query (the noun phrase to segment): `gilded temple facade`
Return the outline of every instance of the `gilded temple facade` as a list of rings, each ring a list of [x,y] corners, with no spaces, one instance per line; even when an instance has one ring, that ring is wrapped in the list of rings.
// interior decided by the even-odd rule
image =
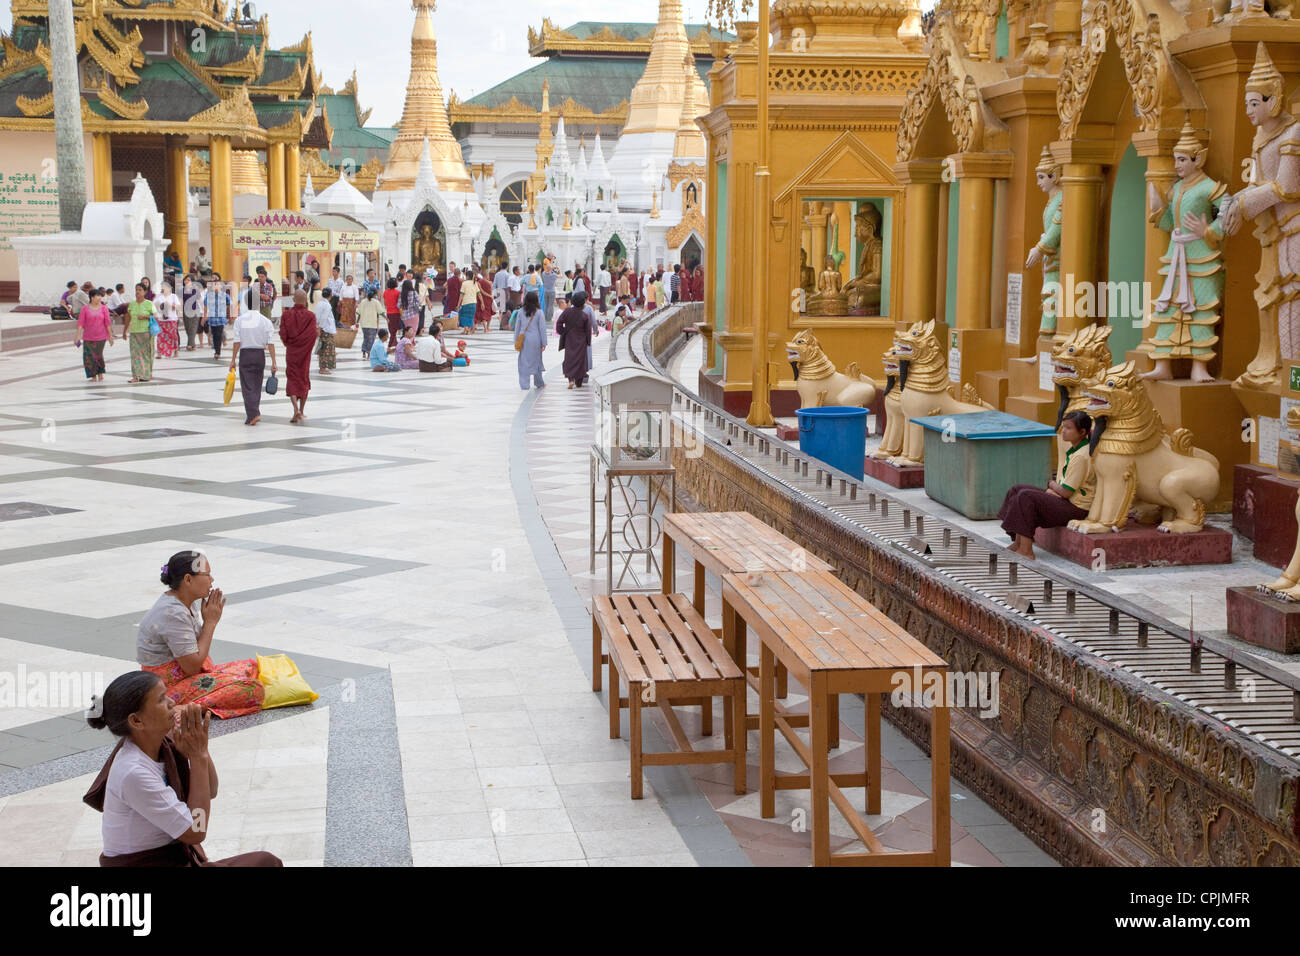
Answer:
[[[201,241],[212,250],[215,268],[228,275],[233,265],[230,236],[236,216],[236,193],[260,192],[272,208],[299,208],[304,150],[328,150],[332,133],[326,113],[316,103],[321,86],[309,35],[290,47],[271,47],[267,20],[235,20],[219,0],[175,0],[169,3],[136,4],[123,0],[86,0],[73,3],[90,200],[104,202],[129,199],[135,175],[143,175],[164,215],[167,239],[183,261],[192,260]],[[0,213],[0,282],[9,296],[16,294],[16,269],[10,237],[57,230],[57,207],[51,224],[45,192],[57,196],[57,184],[52,181],[53,101],[45,4],[34,0],[16,0],[11,33],[0,38],[0,144],[6,184],[16,184],[18,201]],[[190,189],[208,188],[208,223],[196,234]]]
[[[812,327],[837,366],[854,362],[879,379],[886,336],[915,322],[937,319],[954,391],[1029,419],[1054,424],[1059,400],[1051,381],[1051,348],[1081,326],[1108,325],[1111,356],[1150,372],[1155,357],[1173,355],[1170,377],[1145,383],[1167,433],[1186,426],[1219,463],[1222,483],[1213,511],[1230,504],[1234,464],[1258,462],[1296,470],[1284,418],[1300,397],[1300,356],[1283,354],[1291,337],[1278,338],[1278,316],[1297,294],[1286,264],[1286,219],[1246,202],[1227,212],[1251,175],[1273,182],[1283,199],[1294,191],[1283,172],[1269,173],[1269,145],[1279,121],[1264,119],[1258,133],[1243,104],[1275,68],[1281,93],[1260,109],[1286,112],[1300,64],[1300,22],[1256,4],[1111,0],[989,3],[943,0],[927,23],[923,48],[888,32],[905,21],[907,4],[807,4],[783,0],[774,6],[770,77],[773,146],[769,339],[775,412],[793,389],[782,352],[793,332]],[[742,262],[752,229],[754,44],[748,40],[713,73],[713,111],[707,116],[713,221],[727,222],[727,233],[709,236],[719,261]],[[716,333],[713,366],[702,384],[743,412],[750,382],[748,286],[714,269],[707,303]],[[879,307],[798,309],[801,289],[810,298],[837,283],[824,270],[835,269],[846,286],[865,268],[844,232],[866,201],[877,205],[884,253]],[[875,29],[878,52],[832,37],[825,28],[851,21]],[[1180,307],[1169,303],[1180,294],[1170,275],[1185,263],[1198,291]],[[796,127],[805,148],[789,158],[781,145]],[[1195,169],[1176,166],[1175,149],[1200,156]],[[866,95],[846,102],[843,94],[855,81]],[[1192,359],[1201,360],[1207,381],[1193,381]]]

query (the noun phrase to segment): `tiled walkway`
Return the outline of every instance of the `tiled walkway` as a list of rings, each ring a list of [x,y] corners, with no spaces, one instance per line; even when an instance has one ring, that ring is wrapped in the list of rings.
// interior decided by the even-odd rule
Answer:
[[[471,342],[473,366],[450,376],[371,375],[355,351],[341,354],[338,374],[314,381],[306,425],[290,427],[284,396],[266,400],[262,425],[246,429],[241,408],[219,403],[224,370],[202,351],[159,362],[153,384],[128,386],[124,348],[111,352],[108,382],[88,387],[72,347],[0,355],[0,505],[25,503],[0,519],[0,673],[86,675],[90,685],[134,668],[135,625],[159,593],[156,568],[175,550],[195,546],[211,556],[217,581],[231,598],[213,645],[216,660],[283,651],[293,656],[322,698],[314,707],[269,712],[219,724],[211,747],[222,779],[206,847],[216,856],[265,847],[293,864],[673,865],[807,862],[807,836],[789,825],[797,807],[780,805],[777,822],[757,820],[755,799],[678,768],[653,768],[644,801],[628,799],[628,745],[608,739],[604,700],[590,691],[586,500],[590,394],[567,392],[555,374],[534,405],[517,388],[510,335],[498,333]],[[62,701],[23,696],[0,707],[0,865],[95,862],[100,818],[79,799],[107,754],[110,738],[87,728],[78,716],[85,697],[66,692]],[[1046,857],[959,787],[954,790],[954,859],[965,863],[1042,862]],[[914,817],[927,818],[925,758],[887,729],[886,814],[876,824],[887,845],[911,846]],[[851,760],[858,741],[846,734],[841,760]]]

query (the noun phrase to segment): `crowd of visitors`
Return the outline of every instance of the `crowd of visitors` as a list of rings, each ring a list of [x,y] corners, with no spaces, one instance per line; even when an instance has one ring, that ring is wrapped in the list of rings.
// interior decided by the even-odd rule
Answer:
[[[605,262],[592,274],[581,264],[562,270],[556,261],[494,269],[451,262],[437,273],[401,265],[381,278],[370,268],[361,280],[334,267],[327,271],[311,256],[286,282],[285,296],[261,265],[242,283],[226,282],[212,267],[211,257],[202,246],[188,273],[181,274],[179,261],[169,254],[158,290],[146,276],[129,292],[123,283],[111,289],[70,281],[60,304],[77,323],[76,345],[81,348],[86,380],[102,383],[106,370],[106,349],[116,344],[115,323],[129,351],[132,384],[152,381],[155,361],[179,355],[183,327],[185,352],[210,347],[217,362],[228,345],[231,371],[236,371],[249,426],[258,424],[268,359],[273,377],[280,371],[272,338],[280,338],[294,423],[304,421],[314,355],[317,374],[328,376],[336,370],[340,336],[346,348],[359,331],[361,352],[373,372],[446,372],[469,361],[464,340],[452,344],[443,336],[444,327],[466,336],[504,328],[516,336],[520,388],[543,387],[543,353],[552,333],[557,337],[570,389],[584,386],[592,364],[592,339],[603,330],[615,331],[642,312],[678,302],[702,300],[705,274],[699,264],[639,271],[623,263]]]

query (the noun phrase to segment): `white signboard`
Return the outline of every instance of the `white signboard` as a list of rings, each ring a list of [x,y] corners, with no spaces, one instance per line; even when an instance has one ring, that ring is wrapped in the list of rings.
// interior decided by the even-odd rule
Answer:
[[[1023,275],[1019,273],[1008,273],[1007,278],[1007,288],[1005,318],[1005,341],[1010,344],[1020,345],[1021,309]]]
[[[1278,446],[1282,431],[1281,426],[1282,419],[1260,416],[1258,420],[1257,436],[1259,443],[1259,464],[1276,468],[1278,464]]]
[[[1040,352],[1038,356],[1039,389],[1050,393],[1054,391],[1054,384],[1052,380],[1053,365],[1050,352]]]

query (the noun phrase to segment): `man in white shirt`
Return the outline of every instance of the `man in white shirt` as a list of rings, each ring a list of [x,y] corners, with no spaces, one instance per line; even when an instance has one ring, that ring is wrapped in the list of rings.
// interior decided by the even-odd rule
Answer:
[[[420,372],[436,372],[449,371],[452,366],[452,356],[446,354],[442,341],[434,334],[430,334],[419,337],[416,342],[416,355]]]
[[[492,279],[493,297],[495,311],[499,314],[505,313],[507,306],[507,296],[509,284],[509,271],[503,267],[497,270]]]
[[[246,412],[246,425],[255,426],[260,421],[260,399],[262,393],[267,352],[269,351],[273,376],[278,372],[275,348],[271,340],[275,330],[272,321],[260,311],[260,295],[254,286],[242,296],[244,311],[232,322],[233,350],[230,369],[234,370],[238,364],[240,385]]]
[[[319,373],[328,376],[336,367],[335,334],[337,329],[333,305],[332,293],[327,289],[313,308],[316,318],[319,337]]]
[[[606,266],[602,264],[598,274],[597,281],[599,288],[599,306],[602,315],[607,313],[607,300],[609,296],[613,282],[612,277]]]
[[[515,266],[511,270],[507,280],[507,308],[512,311],[522,305],[523,281],[519,267]]]

